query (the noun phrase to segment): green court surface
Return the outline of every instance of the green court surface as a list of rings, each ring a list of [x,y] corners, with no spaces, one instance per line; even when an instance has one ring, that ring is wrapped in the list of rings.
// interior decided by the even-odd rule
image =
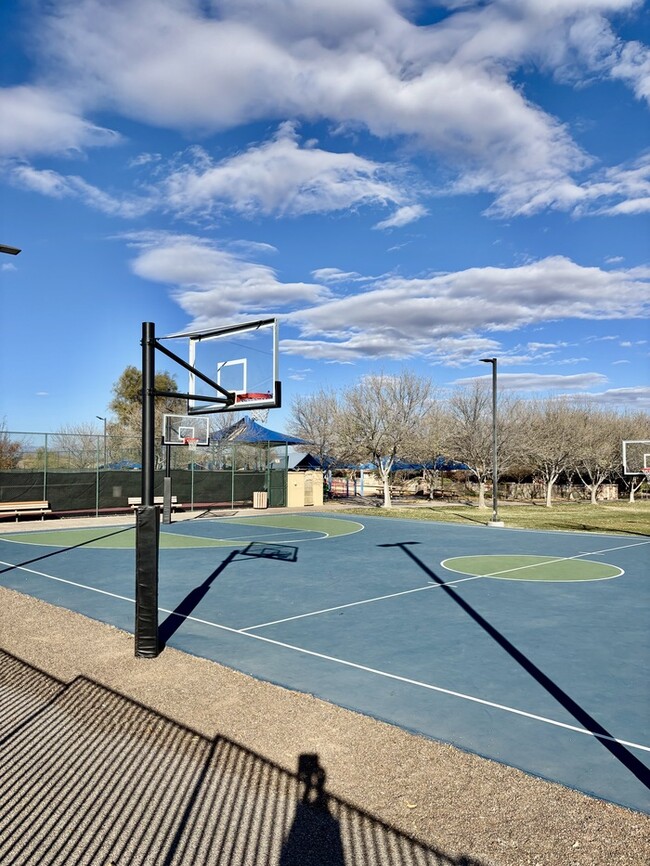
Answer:
[[[454,557],[443,561],[441,565],[447,570],[461,574],[487,578],[526,581],[546,581],[550,582],[569,581],[586,581],[603,580],[621,576],[624,572],[621,568],[605,563],[588,561],[572,557],[563,557],[520,555],[482,555]]]
[[[230,547],[240,545],[250,531],[258,528],[277,529],[284,533],[288,531],[295,540],[307,541],[351,534],[363,528],[361,524],[342,519],[289,514],[233,518],[219,518],[219,523],[240,529],[230,537],[214,537],[208,533],[200,535],[200,523],[175,524],[172,529],[161,528],[160,549],[184,549],[206,547]],[[84,547],[106,549],[133,549],[135,545],[135,526],[130,525],[125,527],[104,528],[87,528],[44,530],[24,536],[24,542],[33,545],[67,548]],[[19,534],[0,535],[0,539],[18,543],[22,540]]]

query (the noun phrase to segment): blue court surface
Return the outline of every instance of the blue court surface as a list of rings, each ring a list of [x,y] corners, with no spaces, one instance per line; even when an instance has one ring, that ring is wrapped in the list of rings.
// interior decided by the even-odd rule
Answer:
[[[638,811],[650,812],[650,695],[648,685],[650,576],[647,569],[650,541],[644,537],[513,530],[383,518],[269,513],[189,520],[162,527],[160,558],[160,633],[164,644],[377,718]],[[65,530],[48,523],[42,532],[0,532],[0,584],[132,632],[134,621],[134,526],[130,525]]]

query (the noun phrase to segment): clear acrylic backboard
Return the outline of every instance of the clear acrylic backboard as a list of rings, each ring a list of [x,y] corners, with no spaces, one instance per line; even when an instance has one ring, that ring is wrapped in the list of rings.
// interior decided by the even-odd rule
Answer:
[[[280,405],[281,399],[278,365],[278,325],[276,317],[227,326],[217,329],[176,334],[163,338],[185,340],[187,344],[187,361],[189,365],[202,373],[227,392],[234,394],[234,402],[229,405],[210,403],[204,398],[219,396],[223,393],[212,388],[193,373],[189,372],[188,392],[190,396],[188,404],[188,415],[275,408]]]
[[[209,433],[210,429],[209,418],[205,416],[164,414],[163,419],[163,434],[162,441],[164,445],[184,445],[193,440],[200,446],[207,446],[209,442]]]
[[[629,475],[642,474],[645,469],[650,468],[650,440],[627,440],[622,442],[622,454],[624,474]]]

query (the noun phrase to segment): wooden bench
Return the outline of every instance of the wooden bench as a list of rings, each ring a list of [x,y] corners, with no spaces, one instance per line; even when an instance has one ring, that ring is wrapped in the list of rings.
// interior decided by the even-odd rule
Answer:
[[[5,517],[15,517],[16,521],[22,516],[28,516],[39,515],[43,521],[45,514],[51,513],[51,509],[48,501],[20,501],[16,502],[0,502],[0,518]]]
[[[138,507],[143,503],[141,497],[128,497],[128,504],[131,509],[134,509]],[[154,496],[154,505],[164,505],[164,496]],[[171,500],[171,505],[176,507],[177,503],[177,495],[172,495]]]

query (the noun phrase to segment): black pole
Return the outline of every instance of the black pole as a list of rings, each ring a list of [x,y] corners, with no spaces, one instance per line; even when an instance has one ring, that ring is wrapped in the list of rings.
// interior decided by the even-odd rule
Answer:
[[[163,480],[163,513],[162,520],[163,524],[171,524],[172,489],[171,468],[171,445],[167,444],[165,447],[165,474]]]
[[[141,498],[143,506],[153,506],[154,502],[155,429],[155,323],[145,322],[142,326],[142,483]]]
[[[493,431],[493,511],[492,518],[493,522],[498,522],[498,466],[497,449],[498,445],[497,436],[498,427],[497,420],[497,358],[492,358],[492,409]]]
[[[500,525],[498,515],[498,461],[497,452],[498,444],[497,431],[498,427],[497,410],[497,358],[483,358],[481,362],[492,364],[492,488],[493,492],[492,499],[492,515],[491,524]]]
[[[135,628],[135,656],[145,658],[155,658],[159,653],[158,620],[158,560],[160,521],[159,510],[154,504],[155,416],[155,324],[145,322],[142,326],[142,469],[141,504],[136,513],[136,605]]]

